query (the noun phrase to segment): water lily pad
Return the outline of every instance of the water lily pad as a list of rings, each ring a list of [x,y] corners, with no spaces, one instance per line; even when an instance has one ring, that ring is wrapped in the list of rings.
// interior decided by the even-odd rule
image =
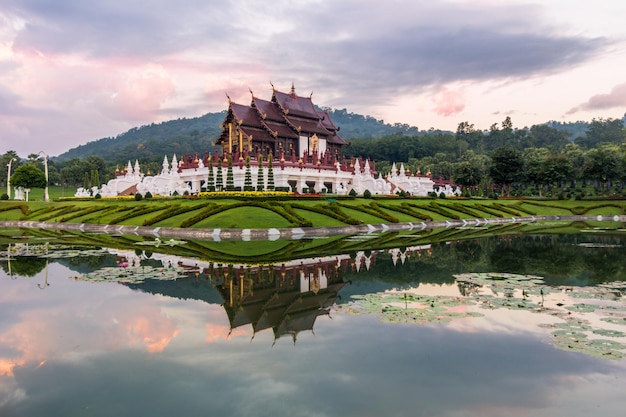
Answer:
[[[608,337],[615,337],[617,338],[626,337],[626,333],[621,331],[605,329],[596,329],[591,331],[595,334],[596,334]]]
[[[73,279],[94,282],[110,282],[133,283],[140,283],[147,279],[164,280],[174,280],[186,276],[186,272],[183,268],[173,267],[169,268],[146,266],[134,266],[132,267],[107,267],[99,269],[90,273],[73,277]]]
[[[587,313],[596,311],[596,310],[600,307],[596,305],[579,303],[570,306],[566,306],[565,308],[570,311],[581,312]]]

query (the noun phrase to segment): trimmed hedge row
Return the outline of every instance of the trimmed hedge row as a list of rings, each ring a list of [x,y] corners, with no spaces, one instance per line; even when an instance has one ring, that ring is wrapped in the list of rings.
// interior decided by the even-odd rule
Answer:
[[[480,213],[477,212],[471,209],[466,206],[459,203],[453,203],[449,205],[444,206],[450,210],[454,210],[468,215],[472,217],[481,217]]]
[[[174,205],[169,207],[163,212],[152,218],[144,220],[143,226],[150,226],[159,222],[175,216],[181,214],[192,211],[198,210],[207,206],[206,202],[201,204],[188,206]]]
[[[42,215],[60,210],[67,206],[60,206],[62,207],[51,205],[49,206],[45,206],[36,210],[31,211],[27,211],[23,219],[26,220]]]
[[[432,217],[422,213],[417,212],[413,210],[402,202],[400,206],[392,205],[381,205],[380,207],[388,210],[398,212],[425,221],[433,221]]]
[[[12,205],[8,206],[0,207],[0,212],[10,211],[15,209],[18,208],[20,209],[23,215],[25,215],[29,213],[29,209],[27,205],[25,204],[20,204],[18,205]]]
[[[99,207],[95,206],[81,209],[68,216],[65,216],[60,219],[59,218],[59,222],[67,222],[76,218],[81,217],[85,215],[92,214],[101,211],[104,213],[113,211],[117,208],[113,207]]]
[[[355,206],[337,203],[340,207],[351,209],[380,218],[384,219],[392,223],[398,223],[399,219],[385,212],[380,208],[376,202],[371,202],[369,206],[363,205]]]
[[[477,210],[500,218],[504,217],[504,216],[501,211],[498,211],[485,205],[479,204],[475,204],[474,207]]]
[[[309,227],[313,225],[309,220],[305,219],[294,212],[286,209],[281,205],[271,204],[261,201],[242,201],[244,202],[235,203],[225,206],[212,204],[198,214],[183,221],[180,227],[187,228],[215,214],[232,209],[242,207],[257,207],[269,210],[278,214],[286,219],[291,223],[303,227]]]
[[[143,215],[163,210],[163,206],[159,205],[151,206],[153,205],[140,205],[142,206],[132,208],[131,210],[124,214],[118,217],[111,220],[108,224],[118,224],[126,220]]]
[[[409,204],[409,206],[416,208],[433,212],[442,216],[458,220],[460,220],[460,216],[451,212],[437,203],[433,201],[426,205],[421,205]]]
[[[515,203],[515,209],[519,211],[532,216],[537,214],[537,213],[531,210],[527,209],[521,206],[526,202],[523,201],[519,201],[521,202]],[[499,205],[499,203],[494,203],[494,207],[496,205]]]
[[[342,222],[346,224],[355,225],[364,224],[360,220],[352,218],[343,212],[336,201],[331,203],[325,204],[312,206],[297,204],[290,204],[294,208],[310,211],[330,217],[334,219]]]
[[[494,203],[490,206],[492,207],[496,210],[510,214],[514,216],[521,216],[521,212],[514,210],[508,206],[502,204],[496,203]]]

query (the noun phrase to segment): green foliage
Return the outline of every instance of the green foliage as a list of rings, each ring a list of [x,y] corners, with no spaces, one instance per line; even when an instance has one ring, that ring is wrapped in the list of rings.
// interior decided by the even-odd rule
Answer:
[[[245,172],[244,187],[244,191],[253,191],[252,179],[251,176],[250,157],[246,155],[245,164]]]
[[[135,201],[141,201],[143,198],[142,194],[140,193],[136,193],[134,197]]]
[[[274,191],[275,187],[274,180],[273,166],[272,163],[273,159],[272,154],[268,155],[268,167],[267,186],[267,190],[270,191]]]
[[[379,207],[389,210],[394,211],[408,215],[424,221],[432,221],[433,219],[432,217],[426,214],[419,212],[415,210],[410,206],[403,202],[400,206],[392,205],[391,204],[387,205],[382,205]]]
[[[369,199],[373,196],[372,195],[370,191],[371,190],[366,189],[363,193],[363,197]]]
[[[197,205],[173,205],[169,207],[158,215],[144,221],[142,226],[150,226],[165,220],[181,214],[190,212],[195,211],[207,207],[206,203],[202,203]]]
[[[222,162],[218,159],[216,178],[215,190],[218,191],[222,191],[224,186],[223,181],[223,171]]]
[[[264,181],[263,160],[263,156],[259,154],[257,163],[258,163],[257,184],[257,191],[264,191],[265,189]]]
[[[398,223],[399,219],[382,210],[380,206],[376,202],[372,202],[369,206],[367,205],[350,205],[339,203],[332,203],[341,207],[350,209],[354,210],[371,215],[375,217],[381,218],[391,223]]]
[[[491,158],[492,162],[489,171],[491,177],[495,183],[501,185],[504,193],[508,196],[510,193],[510,188],[512,183],[519,181],[523,178],[523,160],[520,152],[510,147],[500,147],[494,151]]]
[[[11,182],[13,186],[20,186],[26,188],[45,188],[46,186],[45,174],[33,163],[28,163],[19,166],[14,172],[11,178]]]
[[[1,197],[0,195],[0,200],[9,200],[9,197],[7,193],[3,193]]]
[[[164,155],[182,155],[186,153],[191,154],[197,151],[207,149],[210,153],[214,148],[211,144],[217,137],[221,131],[219,125],[224,119],[225,111],[214,113],[210,113],[194,118],[182,118],[157,124],[153,124],[133,128],[115,137],[104,138],[90,142],[72,149],[58,156],[58,161],[63,162],[76,158],[85,158],[97,154],[109,163],[124,163],[130,159],[162,161]]]
[[[353,218],[349,216],[341,210],[341,208],[337,202],[333,202],[328,204],[315,205],[311,206],[298,203],[292,203],[290,207],[296,208],[302,210],[310,211],[327,216],[340,221],[346,224],[356,225],[364,223],[357,219]]]

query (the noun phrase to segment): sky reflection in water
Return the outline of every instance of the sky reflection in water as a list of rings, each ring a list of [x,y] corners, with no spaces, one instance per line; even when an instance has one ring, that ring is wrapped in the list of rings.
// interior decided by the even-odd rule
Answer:
[[[350,282],[339,291],[338,305],[316,318],[314,330],[298,332],[296,342],[288,333],[277,339],[272,329],[255,332],[250,324],[231,329],[230,319],[238,315],[203,276],[156,283],[125,284],[74,280],[78,267],[71,269],[55,260],[32,277],[0,275],[0,416],[135,416],[139,415],[326,416],[622,416],[626,400],[623,396],[626,360],[609,360],[556,348],[551,342],[551,329],[538,325],[561,320],[557,317],[512,309],[481,309],[476,306],[461,307],[459,311],[481,311],[482,317],[456,318],[447,323],[410,324],[385,322],[378,314],[347,314],[354,296],[393,290],[421,295],[459,296],[452,274],[494,269],[494,264],[471,264],[471,270],[450,258],[455,249],[449,245],[438,245],[432,252],[446,261],[425,261],[414,255],[403,264],[387,252],[378,254],[370,269],[359,272],[348,269],[341,279]],[[579,270],[576,276],[546,277],[547,281],[559,279],[566,284],[589,275]],[[620,245],[613,256],[624,255]]]

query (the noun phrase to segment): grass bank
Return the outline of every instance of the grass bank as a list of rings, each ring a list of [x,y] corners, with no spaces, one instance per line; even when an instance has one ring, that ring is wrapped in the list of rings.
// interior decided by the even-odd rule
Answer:
[[[626,200],[577,200],[511,199],[489,200],[484,199],[384,198],[380,197],[371,199],[360,198],[316,197],[277,197],[203,198],[185,197],[166,199],[145,199],[138,201],[131,199],[105,199],[93,200],[65,199],[55,191],[50,193],[53,201],[48,202],[32,199],[28,202],[0,201],[0,220],[46,222],[55,222],[141,226],[194,228],[260,228],[315,227],[367,224],[384,224],[410,222],[460,220],[479,218],[507,218],[537,216],[599,215],[606,216],[624,215],[626,208]]]

